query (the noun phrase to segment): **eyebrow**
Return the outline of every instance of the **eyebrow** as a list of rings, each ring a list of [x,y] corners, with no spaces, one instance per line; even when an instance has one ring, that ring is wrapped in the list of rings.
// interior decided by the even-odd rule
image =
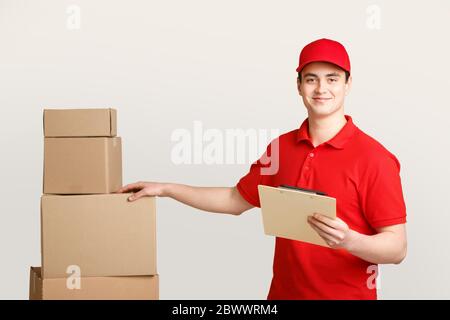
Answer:
[[[340,77],[341,75],[339,73],[335,72],[331,73],[330,73],[325,76],[327,77]],[[304,79],[305,78],[309,76],[310,77],[318,78],[318,75],[317,75],[313,73],[308,73],[304,75]]]

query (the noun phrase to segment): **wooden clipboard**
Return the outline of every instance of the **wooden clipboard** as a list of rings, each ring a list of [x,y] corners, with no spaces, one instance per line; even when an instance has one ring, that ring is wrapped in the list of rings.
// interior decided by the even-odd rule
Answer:
[[[327,247],[328,245],[308,223],[307,218],[317,212],[334,219],[336,218],[336,199],[331,197],[312,192],[302,191],[284,187],[274,187],[262,185],[258,185],[258,189],[261,207],[264,229],[265,234],[295,240],[306,242]]]

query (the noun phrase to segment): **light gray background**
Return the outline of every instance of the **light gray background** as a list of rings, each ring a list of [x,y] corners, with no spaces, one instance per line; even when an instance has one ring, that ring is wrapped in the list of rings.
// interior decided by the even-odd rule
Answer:
[[[26,299],[28,295],[29,265],[40,265],[39,203],[41,194],[43,157],[42,113],[43,107],[116,107],[118,111],[118,132],[123,140],[123,170],[125,183],[141,180],[167,181],[206,186],[232,186],[248,171],[248,165],[175,165],[170,160],[171,132],[182,127],[192,131],[194,120],[201,120],[205,128],[279,129],[283,132],[296,128],[307,115],[297,93],[295,69],[299,51],[307,43],[321,37],[337,39],[345,45],[351,57],[353,76],[353,89],[346,102],[346,113],[352,115],[356,124],[383,144],[398,157],[402,165],[401,173],[408,214],[409,253],[402,265],[382,267],[380,299],[450,298],[449,251],[449,167],[449,65],[450,47],[444,33],[450,29],[450,2],[445,0],[415,1],[236,1],[112,1],[102,0],[42,1],[0,0],[0,139],[1,161],[0,242],[1,248],[0,299]],[[205,213],[164,198],[158,200],[158,267],[161,277],[160,295],[162,299],[265,299],[271,279],[274,239],[263,234],[259,208],[238,217]],[[73,3],[81,7],[81,29],[68,30],[66,8]],[[381,9],[381,30],[367,28],[367,7],[374,4]]]

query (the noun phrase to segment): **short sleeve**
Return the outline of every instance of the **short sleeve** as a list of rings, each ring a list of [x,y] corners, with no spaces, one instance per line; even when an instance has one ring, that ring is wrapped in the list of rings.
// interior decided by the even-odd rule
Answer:
[[[240,179],[236,186],[238,191],[245,200],[252,205],[256,207],[260,207],[260,203],[258,189],[258,184],[270,185],[273,180],[270,168],[273,164],[272,153],[272,149],[274,145],[278,145],[278,138],[272,141],[267,147],[266,150],[262,156],[250,166],[250,169],[248,173]],[[278,156],[276,160],[278,162]]]
[[[359,186],[359,196],[363,212],[370,225],[374,228],[378,228],[398,224],[406,223],[406,209],[403,194],[400,175],[400,164],[396,157],[392,154],[383,155],[371,158],[368,163],[363,166],[366,168],[359,168],[365,172],[362,176]]]

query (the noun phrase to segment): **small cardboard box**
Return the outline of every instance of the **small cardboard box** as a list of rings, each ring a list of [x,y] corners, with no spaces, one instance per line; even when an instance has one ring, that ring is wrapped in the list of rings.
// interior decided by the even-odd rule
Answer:
[[[159,275],[145,276],[117,277],[80,277],[75,279],[72,275],[66,275],[66,278],[50,279],[43,279],[41,276],[41,267],[30,267],[30,277],[29,300],[132,300],[159,300]]]
[[[44,134],[45,137],[114,137],[117,133],[117,119],[116,110],[111,108],[106,108],[102,109],[45,109],[43,118]]]
[[[42,195],[41,200],[41,237],[42,279],[67,277],[67,267],[78,266],[81,277],[104,276],[121,276],[152,275],[157,274],[156,263],[156,210],[155,197],[145,197],[133,202],[126,200],[131,194],[74,195]]]
[[[120,137],[106,138],[44,138],[44,168],[43,193],[48,194],[85,194],[108,193],[117,191],[122,185],[122,146]]]

